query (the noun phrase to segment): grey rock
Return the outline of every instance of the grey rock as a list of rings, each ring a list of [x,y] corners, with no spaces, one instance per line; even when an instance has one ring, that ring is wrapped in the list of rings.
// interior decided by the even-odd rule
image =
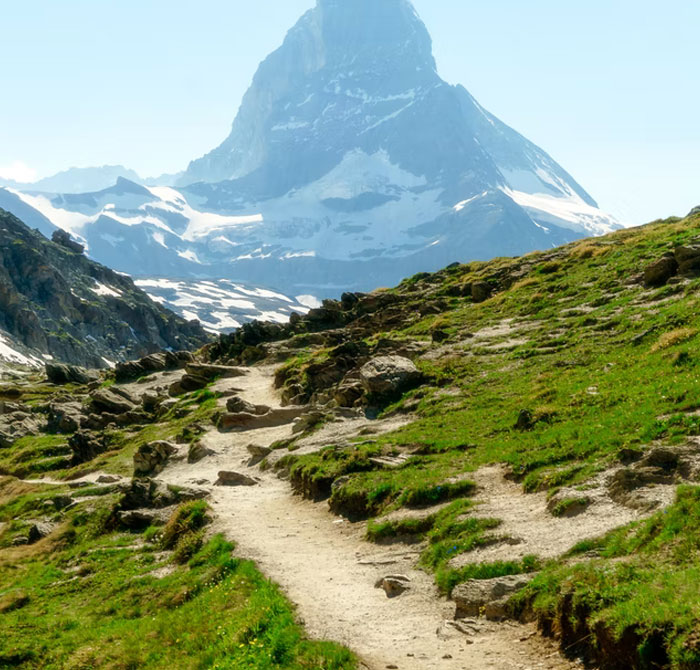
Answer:
[[[236,367],[211,364],[190,363],[185,368],[186,372],[191,375],[204,378],[210,381],[217,379],[243,377],[246,373],[244,369]]]
[[[45,366],[45,371],[49,382],[58,385],[64,385],[72,383],[79,384],[87,384],[98,379],[100,375],[90,372],[79,366],[56,363],[47,363]]]
[[[188,450],[188,454],[187,459],[188,463],[196,463],[216,453],[214,451],[206,447],[200,442],[196,442],[191,444]]]
[[[474,282],[471,286],[471,293],[473,302],[480,303],[485,301],[491,297],[492,293],[492,289],[491,285],[486,282]]]
[[[665,285],[671,277],[677,274],[679,269],[679,265],[673,254],[668,254],[647,266],[644,271],[644,284],[650,287],[657,287]]]
[[[455,619],[484,616],[492,620],[498,620],[506,617],[506,604],[513,595],[527,586],[532,580],[535,575],[517,575],[485,580],[471,580],[456,587],[452,594],[456,607]]]
[[[249,444],[246,448],[249,453],[251,457],[248,463],[249,468],[258,464],[268,456],[272,453],[272,449],[268,447],[253,444]]]
[[[214,485],[221,486],[229,486],[233,487],[238,486],[255,486],[259,484],[257,480],[244,474],[230,471],[220,471],[218,474],[218,478]]]
[[[171,456],[177,452],[177,447],[171,443],[166,441],[156,441],[141,446],[133,457],[134,469],[134,473],[137,477],[161,473]]]
[[[113,414],[117,415],[130,412],[135,409],[135,403],[127,399],[121,394],[109,389],[100,389],[90,394],[91,403],[96,412]]]
[[[399,596],[411,588],[409,578],[403,575],[390,575],[380,578],[375,584],[375,588],[380,588],[384,590],[388,598],[394,598]]]
[[[399,356],[383,356],[372,359],[360,369],[360,378],[362,385],[368,393],[379,395],[388,395],[398,393],[409,389],[419,384],[422,380],[422,375],[413,362],[409,359]]]

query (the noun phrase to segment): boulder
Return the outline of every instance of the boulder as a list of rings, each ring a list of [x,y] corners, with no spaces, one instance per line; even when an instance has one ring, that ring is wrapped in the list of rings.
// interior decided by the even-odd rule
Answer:
[[[365,392],[365,390],[360,382],[356,381],[341,384],[334,392],[333,398],[338,406],[347,408],[354,407],[363,396]]]
[[[463,584],[458,585],[454,590],[452,596],[456,606],[455,619],[467,618],[483,616],[490,620],[499,620],[507,617],[506,605],[510,597],[527,586],[533,578],[533,575],[516,575],[484,580],[471,580]]]
[[[474,303],[480,303],[489,299],[492,294],[492,286],[486,282],[479,281],[471,284],[471,296]]]
[[[678,271],[682,274],[695,274],[700,272],[700,244],[690,244],[692,245],[677,246],[674,252],[675,260],[678,265]]]
[[[45,364],[45,371],[49,382],[58,385],[64,385],[72,383],[81,384],[87,384],[99,379],[99,375],[93,372],[89,372],[83,368],[77,366],[71,365],[52,363]]]
[[[671,277],[675,276],[678,271],[679,266],[673,254],[668,254],[647,266],[644,271],[644,282],[646,286],[653,287],[659,287],[665,285]]]
[[[160,509],[184,502],[206,498],[209,494],[207,490],[182,487],[175,487],[168,485],[161,481],[145,478],[134,479],[121,489],[124,493],[117,507],[118,511],[145,509]]]
[[[134,470],[134,477],[141,477],[160,473],[165,467],[170,457],[178,451],[177,447],[166,441],[156,441],[141,446],[133,456]]]
[[[229,471],[220,471],[218,474],[218,478],[214,485],[221,486],[257,486],[259,483],[256,479],[240,473]]]
[[[119,393],[110,389],[100,389],[90,394],[91,403],[96,412],[101,413],[105,413],[117,415],[129,412],[135,410],[135,404]]]
[[[8,401],[0,400],[0,415],[4,415],[13,414],[18,412],[31,413],[31,408],[26,405],[21,404]]]
[[[140,531],[150,527],[163,524],[162,519],[155,512],[144,510],[126,510],[118,513],[117,517],[120,526],[129,530]]]
[[[518,418],[515,424],[514,429],[521,431],[527,431],[531,430],[534,426],[534,419],[532,414],[528,409],[524,409],[519,412]]]
[[[696,206],[698,207],[693,208],[688,215],[688,217],[696,216],[700,215],[700,206]]]
[[[61,229],[54,231],[51,241],[74,253],[80,255],[84,254],[85,246],[77,242],[72,239],[69,233]]]
[[[409,359],[399,356],[389,356],[374,357],[360,369],[360,380],[363,387],[368,393],[382,396],[400,393],[418,385],[422,379],[422,375],[413,362]]]
[[[53,531],[54,527],[52,524],[45,522],[36,522],[29,527],[27,534],[27,544],[33,544],[50,535]]]

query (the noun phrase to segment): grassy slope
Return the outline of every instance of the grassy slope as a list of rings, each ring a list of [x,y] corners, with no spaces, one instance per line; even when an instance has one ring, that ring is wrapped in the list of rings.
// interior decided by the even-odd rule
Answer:
[[[372,516],[418,501],[457,500],[456,505],[466,505],[465,491],[450,490],[450,482],[468,480],[470,472],[488,463],[505,463],[527,491],[555,490],[564,485],[585,487],[586,479],[618,462],[621,449],[640,449],[656,441],[673,446],[700,432],[700,356],[698,352],[700,325],[700,280],[692,279],[658,289],[645,289],[638,278],[644,267],[677,245],[696,239],[700,233],[700,215],[684,220],[672,220],[577,243],[548,253],[453,268],[434,275],[405,281],[397,290],[407,314],[427,299],[445,299],[447,306],[439,316],[415,317],[398,330],[381,336],[428,340],[436,327],[450,334],[444,356],[419,363],[436,382],[406,396],[390,410],[418,401],[418,419],[403,429],[348,449],[331,448],[319,454],[294,459],[293,470],[315,479],[351,473],[350,483],[335,490],[330,503],[340,509],[347,504]],[[660,533],[658,540],[633,551],[645,572],[624,573],[625,588],[616,589],[608,557],[576,569],[549,567],[533,588],[546,594],[534,600],[540,612],[558,607],[569,584],[578,594],[591,591],[590,621],[605,621],[618,635],[637,624],[644,635],[675,628],[669,646],[685,645],[698,625],[696,590],[676,587],[700,569],[700,556],[690,548],[681,557],[667,547],[668,534]],[[410,534],[430,540],[423,560],[446,590],[465,578],[531,569],[538,565],[534,556],[522,565],[481,566],[456,573],[447,566],[451,557],[479,545],[484,530],[442,511],[418,527],[370,522],[369,537]],[[515,276],[516,282],[482,304],[454,296],[462,283],[505,275]],[[368,468],[367,455],[418,449],[419,455],[397,471]],[[673,511],[680,545],[693,548],[694,526]],[[634,588],[651,589],[658,605],[648,619]],[[514,331],[486,339],[471,336],[503,324],[508,319]],[[525,431],[514,428],[520,412],[525,409],[534,417],[534,429]],[[699,667],[681,664],[682,653],[673,651],[674,667]],[[696,664],[700,657],[688,652]]]
[[[175,518],[166,529],[150,528],[141,533],[111,531],[105,521],[120,495],[113,485],[79,490],[24,484],[12,477],[0,477],[0,637],[0,667],[28,670],[86,670],[96,668],[115,670],[153,670],[171,668],[186,670],[280,669],[299,670],[349,670],[357,665],[349,652],[334,644],[306,640],[289,602],[249,563],[234,558],[234,547],[218,536],[204,543],[201,529],[182,534],[182,520]],[[186,397],[162,422],[134,432],[124,431],[113,435],[113,450],[81,468],[128,474],[131,457],[140,444],[155,439],[172,439],[190,424],[207,420],[215,410],[215,402],[202,392]],[[27,437],[0,453],[5,468],[22,468],[22,475],[35,476],[45,471],[47,451],[65,443],[62,436]],[[49,519],[57,526],[50,536],[31,546],[13,546],[13,539],[25,533],[35,519]],[[57,495],[73,495],[79,505],[59,513],[51,502]],[[50,473],[54,479],[77,473],[61,461],[54,463]]]

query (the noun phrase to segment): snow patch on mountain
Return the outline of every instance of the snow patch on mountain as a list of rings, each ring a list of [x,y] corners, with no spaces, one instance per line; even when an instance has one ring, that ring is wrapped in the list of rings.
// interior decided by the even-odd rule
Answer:
[[[279,323],[286,323],[293,312],[304,314],[310,310],[306,303],[268,289],[248,286],[228,280],[212,280],[192,281],[157,278],[136,279],[136,285],[147,293],[153,300],[190,320],[198,320],[207,331],[214,333],[231,332],[245,323],[255,320],[271,321]],[[316,300],[311,296],[306,296],[308,302]]]

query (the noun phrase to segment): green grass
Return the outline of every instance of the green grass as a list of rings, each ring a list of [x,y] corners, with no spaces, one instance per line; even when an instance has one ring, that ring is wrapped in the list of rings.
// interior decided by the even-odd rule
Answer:
[[[147,532],[142,535],[106,532],[99,520],[106,518],[117,497],[108,495],[82,503],[65,515],[53,535],[33,546],[5,548],[0,555],[0,667],[27,670],[81,670],[94,667],[115,670],[195,670],[230,669],[349,670],[356,667],[352,654],[335,644],[308,641],[296,621],[294,611],[275,586],[258,573],[252,563],[238,560],[232,554],[234,547],[219,535],[199,544],[185,559],[177,554],[183,540],[201,532],[206,513],[206,504],[199,502],[181,506],[163,533]],[[10,497],[7,479],[0,491],[12,499],[0,507],[0,515],[15,514],[29,516],[40,507],[45,496],[35,491]],[[174,552],[159,553],[166,547],[175,548]]]
[[[516,610],[530,609],[543,621],[556,622],[563,616],[574,616],[579,636],[590,635],[592,645],[604,631],[618,641],[632,632],[640,639],[638,667],[644,667],[644,655],[652,652],[668,656],[668,667],[677,670],[699,667],[700,661],[700,641],[697,636],[700,608],[697,586],[700,575],[700,487],[679,487],[676,503],[668,509],[656,514],[648,520],[617,530],[600,540],[586,542],[574,548],[573,555],[594,551],[600,558],[572,565],[550,564],[526,590],[517,596],[513,604]],[[660,640],[658,649],[651,649],[647,640]]]
[[[679,244],[689,243],[700,237],[700,218],[672,220],[575,243],[545,254],[464,265],[429,276],[417,275],[390,292],[400,298],[404,322],[385,333],[378,317],[376,335],[362,333],[370,349],[378,338],[428,342],[436,325],[449,336],[450,353],[415,361],[431,382],[385,408],[385,416],[398,411],[409,401],[417,407],[415,420],[397,431],[374,438],[371,444],[329,449],[295,459],[294,469],[321,478],[328,492],[335,476],[348,478],[333,490],[330,502],[334,511],[369,519],[368,537],[375,541],[425,541],[422,563],[446,593],[463,580],[499,573],[530,572],[539,564],[537,557],[493,566],[450,567],[453,556],[467,553],[498,534],[496,522],[441,517],[442,511],[399,522],[386,522],[381,516],[400,507],[431,506],[451,500],[467,505],[471,490],[443,492],[445,483],[470,480],[471,473],[488,464],[501,463],[526,492],[546,491],[553,496],[560,488],[581,486],[597,474],[620,463],[620,455],[632,450],[642,454],[653,442],[678,447],[700,432],[700,350],[700,279],[692,278],[657,289],[645,289],[638,277],[645,267]],[[645,559],[628,557],[621,564],[587,565],[576,568],[592,597],[620,593],[623,601],[610,623],[617,632],[636,621],[646,641],[660,630],[677,647],[676,639],[666,626],[676,614],[685,632],[700,625],[696,607],[690,608],[681,581],[695,575],[695,563],[652,581],[663,553],[660,548]],[[512,273],[518,277],[484,303],[473,304],[460,287],[480,279],[495,282]],[[414,453],[403,467],[386,470],[372,465],[369,456]],[[563,516],[587,504],[584,488],[581,494],[567,497],[551,509],[554,516]],[[551,588],[565,588],[573,569],[564,567],[549,576]],[[443,301],[442,313],[418,317],[421,308],[431,301]],[[516,330],[483,338],[473,336],[507,322]],[[526,429],[515,428],[522,409],[529,412],[533,420]],[[682,516],[678,518],[680,537],[695,532]],[[626,581],[641,587],[638,600],[632,599]],[[626,571],[631,562],[645,576],[630,578]],[[314,364],[314,353],[304,352],[303,368]],[[671,540],[662,533],[658,541],[667,551]],[[654,590],[666,593],[652,606]],[[674,651],[678,659],[696,652]],[[560,597],[551,599],[552,608],[562,603]]]

